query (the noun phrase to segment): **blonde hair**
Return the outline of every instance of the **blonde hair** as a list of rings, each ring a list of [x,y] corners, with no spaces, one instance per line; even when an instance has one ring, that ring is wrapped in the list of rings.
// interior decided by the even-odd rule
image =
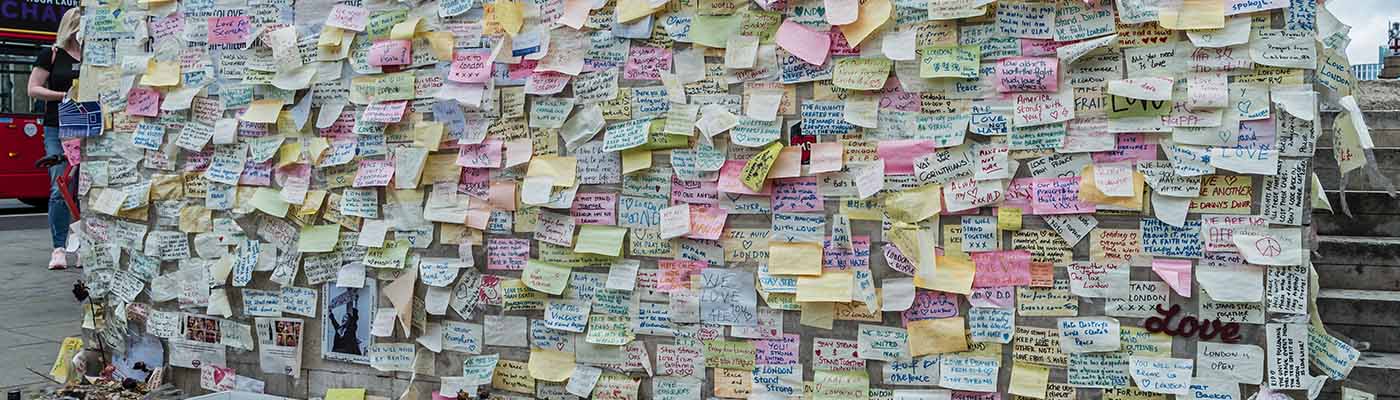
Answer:
[[[57,31],[54,45],[61,48],[67,47],[70,43],[76,47],[81,45],[78,40],[78,32],[81,22],[81,14],[77,6],[67,10],[64,14],[61,20]]]

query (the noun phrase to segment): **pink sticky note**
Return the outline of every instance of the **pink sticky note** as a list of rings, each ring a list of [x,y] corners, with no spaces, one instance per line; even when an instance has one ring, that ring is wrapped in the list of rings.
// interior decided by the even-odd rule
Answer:
[[[402,40],[387,39],[376,41],[371,45],[368,56],[368,63],[373,66],[386,66],[407,65],[412,62],[411,52],[412,46],[411,40]]]
[[[372,122],[383,123],[396,123],[401,121],[407,109],[408,100],[401,100],[395,101],[375,103],[368,105],[361,116],[361,119]]]
[[[387,186],[393,175],[395,168],[392,160],[382,160],[360,159],[358,165],[358,169],[353,184],[354,187],[372,187]]]
[[[995,308],[1009,309],[1014,307],[1015,291],[1015,287],[1009,286],[1002,286],[996,287],[972,288],[972,293],[968,296],[969,303],[974,307]]]
[[[881,90],[881,97],[879,103],[879,107],[883,109],[891,109],[908,112],[921,112],[922,108],[922,96],[920,92],[907,92],[900,89],[897,77],[891,77],[887,82],[886,88]],[[894,83],[894,87],[890,88],[890,83]]]
[[[492,77],[492,68],[494,64],[491,59],[491,50],[458,50],[454,53],[450,71],[447,76],[448,80],[465,83],[483,83]]]
[[[159,115],[160,97],[160,92],[146,87],[136,86],[129,91],[127,98],[127,113],[131,115],[151,117],[155,117]]]
[[[1010,250],[1006,251],[978,252],[971,254],[976,270],[972,286],[979,288],[1013,286],[1027,286],[1031,283],[1030,264],[1031,255],[1029,251],[1023,250]]]
[[[753,191],[744,185],[740,177],[747,160],[726,160],[720,170],[720,174],[718,188],[720,192],[751,195],[762,195],[767,196],[771,194],[771,181],[766,179],[760,191]]]
[[[515,139],[505,143],[506,155],[505,159],[506,163],[505,167],[511,167],[523,164],[527,162],[531,159],[533,152],[533,145],[531,139]]]
[[[525,91],[528,94],[541,95],[549,95],[559,93],[569,82],[572,76],[554,71],[541,71],[539,72],[534,72],[526,78]]]
[[[858,0],[824,0],[825,9],[826,9],[825,17],[827,22],[832,25],[844,25],[852,23],[857,20],[860,3]]]
[[[523,270],[529,257],[530,249],[530,239],[492,237],[486,240],[487,270]]]
[[[671,205],[683,204],[694,204],[710,206],[719,206],[719,196],[716,182],[708,181],[693,181],[681,180],[677,175],[671,175]]]
[[[865,270],[869,269],[870,240],[869,236],[851,236],[851,248],[846,248],[839,246],[828,236],[823,241],[823,270],[837,270],[841,271],[852,270]],[[887,246],[891,248],[896,246]]]
[[[838,171],[843,167],[844,145],[840,142],[823,142],[821,143],[812,143],[810,151],[810,172],[815,173]]]
[[[538,60],[521,60],[521,62],[517,64],[506,64],[507,72],[506,74],[508,79],[513,81],[524,80],[528,78],[534,74],[534,70],[538,65]]]
[[[1191,297],[1192,289],[1192,264],[1190,260],[1158,258],[1154,258],[1152,262],[1152,270],[1175,291],[1179,295],[1185,297]]]
[[[996,82],[998,91],[1003,93],[1012,92],[1055,92],[1058,88],[1058,59],[1054,57],[1012,57],[999,60],[996,65]]]
[[[793,55],[812,65],[821,66],[826,61],[831,44],[831,39],[827,32],[817,31],[797,23],[789,19],[780,26],[776,33],[776,43]]]
[[[462,168],[462,173],[459,179],[457,192],[478,198],[488,198],[490,195],[490,169],[484,168]]]
[[[793,146],[783,147],[774,162],[769,172],[768,179],[784,178],[797,177],[801,176],[801,169],[803,146]]]
[[[564,0],[564,10],[558,20],[560,24],[576,29],[581,29],[587,19],[592,2],[584,0]]]
[[[467,144],[459,145],[459,154],[455,164],[463,167],[480,168],[500,168],[502,160],[502,149],[503,141],[496,139],[489,139],[477,144]]]
[[[808,177],[786,178],[774,180],[771,202],[773,212],[818,212],[823,210],[824,197],[819,192],[819,182],[818,177]]]
[[[577,193],[569,212],[577,224],[617,225],[616,208],[618,193],[598,193]]]
[[[930,290],[916,289],[914,301],[910,308],[901,313],[905,325],[912,321],[945,318],[959,315],[959,307],[958,294]]]
[[[690,225],[686,238],[706,240],[719,240],[727,219],[728,211],[716,206],[708,206],[689,204],[690,214]]]
[[[517,182],[506,182],[496,181],[489,184],[488,204],[500,210],[509,211],[516,211],[516,192]]]
[[[209,18],[207,24],[207,39],[209,44],[243,44],[247,42],[252,30],[252,24],[249,16],[243,15],[241,16],[229,16]]]
[[[364,30],[367,24],[369,12],[368,9],[342,4],[338,4],[333,7],[325,22],[326,25],[358,32]]]
[[[913,139],[906,140],[890,140],[880,141],[877,146],[877,154],[885,163],[885,174],[890,175],[910,175],[914,173],[913,163],[920,157],[933,152],[936,148],[935,142],[931,140]]]
[[[81,160],[81,153],[82,139],[66,139],[62,141],[62,146],[64,154],[69,164],[78,164]]]
[[[1034,189],[1034,200],[1033,205],[1035,215],[1048,215],[1094,213],[1096,209],[1095,204],[1083,202],[1079,199],[1080,177],[1076,176],[1071,177],[1049,178],[1039,178],[1035,180]]]
[[[886,244],[881,246],[886,263],[891,269],[913,276],[916,270],[912,262],[895,246],[891,244]]]
[[[831,40],[829,56],[858,56],[861,52],[859,48],[855,48],[850,45],[842,31],[833,27],[834,28],[828,31]]]
[[[1091,153],[1095,163],[1109,163],[1127,161],[1150,161],[1156,159],[1158,152],[1155,138],[1143,133],[1118,133],[1116,137],[1115,150]]]
[[[1031,208],[1034,198],[1034,178],[1015,178],[1010,181],[1005,193],[1005,199],[1001,205],[1003,207],[1013,207],[1022,208],[1024,213],[1033,214]]]
[[[1057,48],[1064,46],[1075,42],[1061,42],[1049,39],[1020,38],[1021,55],[1025,57],[1037,57],[1046,56],[1053,57],[1057,56]]]
[[[630,47],[624,70],[623,79],[632,80],[660,80],[661,72],[670,70],[672,56],[670,49],[665,48],[638,46]]]
[[[657,287],[659,291],[668,292],[690,288],[691,276],[699,273],[708,265],[705,261],[682,260],[658,260],[659,273]]]

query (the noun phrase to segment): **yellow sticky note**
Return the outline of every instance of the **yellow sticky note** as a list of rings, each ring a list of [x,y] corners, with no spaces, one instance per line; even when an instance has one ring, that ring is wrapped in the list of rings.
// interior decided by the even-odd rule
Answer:
[[[451,61],[453,58],[453,49],[455,45],[455,38],[451,32],[440,32],[429,32],[421,34],[428,40],[434,54],[440,61]]]
[[[1079,192],[1079,199],[1083,202],[1109,206],[1118,209],[1138,211],[1142,209],[1145,198],[1145,176],[1133,170],[1133,196],[1125,197],[1111,197],[1102,192],[1094,182],[1094,165],[1086,165],[1081,172]]]
[[[637,148],[622,151],[622,174],[626,175],[634,172],[647,169],[652,166],[652,151],[648,149]]]
[[[964,317],[952,317],[946,318],[922,320],[909,322],[907,326],[911,354],[916,357],[932,354],[940,354],[966,351],[968,347],[965,335]]]
[[[307,192],[300,207],[299,207],[295,215],[314,215],[318,213],[321,208],[328,193],[327,191],[321,190],[312,190]]]
[[[893,8],[890,0],[869,0],[860,5],[859,13],[856,21],[846,25],[841,25],[840,28],[850,46],[854,47],[858,46],[872,33],[878,29],[889,19]]]
[[[284,103],[279,99],[263,99],[254,101],[247,109],[241,117],[245,121],[257,123],[276,123]]]
[[[333,251],[336,243],[339,239],[340,224],[329,224],[325,225],[308,225],[301,228],[297,247],[299,252],[326,252]]]
[[[414,144],[432,151],[438,151],[445,128],[444,124],[440,122],[422,122],[414,125]]]
[[[629,228],[613,226],[586,224],[580,227],[574,249],[575,253],[586,253],[617,257],[621,255],[622,245]]]
[[[751,190],[756,191],[761,191],[764,183],[773,164],[781,152],[783,145],[779,142],[773,142],[757,154],[747,161],[740,173],[740,177],[743,184]]]
[[[570,268],[535,260],[528,260],[522,275],[522,280],[526,287],[541,292],[556,295],[562,294],[570,278],[571,272]]]
[[[343,39],[344,34],[344,30],[338,27],[328,25],[324,25],[317,43],[318,47],[327,47],[334,48],[339,46]]]
[[[519,1],[512,0],[494,2],[494,14],[499,24],[506,33],[512,38],[519,33],[523,25],[523,6]],[[627,20],[620,20],[620,22],[627,22]]]
[[[1173,7],[1161,7],[1158,12],[1159,25],[1166,29],[1179,30],[1215,29],[1225,28],[1225,6],[1223,0],[1181,0],[1181,5]]]
[[[617,21],[621,23],[627,23],[652,14],[664,8],[665,3],[655,7],[652,6],[650,1],[646,0],[618,0],[616,8]]]
[[[1045,399],[1049,376],[1049,367],[1026,363],[1018,362],[1014,362],[1011,377],[1009,392],[1016,395],[1039,399]]]
[[[1000,207],[997,214],[998,220],[998,226],[999,230],[1010,231],[1017,231],[1021,230],[1022,224],[1022,209],[1018,207]]]
[[[536,379],[530,376],[526,362],[503,359],[500,358],[492,375],[492,388],[502,390],[520,393],[535,393],[535,389]]]
[[[180,84],[181,78],[181,69],[179,61],[156,61],[154,58],[147,61],[147,68],[139,84],[149,86],[176,86]]]
[[[303,147],[301,141],[285,141],[278,150],[278,159],[276,165],[276,167],[280,168],[300,161],[300,157]],[[321,143],[326,143],[323,137]]]
[[[366,388],[333,388],[331,389],[327,389],[325,396],[325,400],[364,400],[366,395]]]
[[[810,326],[825,329],[832,329],[834,322],[834,303],[826,302],[807,302],[805,303],[799,303],[801,307],[800,324],[806,326]]]
[[[715,368],[713,373],[715,378],[714,383],[714,392],[717,397],[728,398],[749,398],[753,387],[753,378],[751,369],[733,369]]]
[[[558,187],[571,187],[575,185],[576,171],[577,162],[575,157],[566,157],[550,155],[541,155],[533,158],[529,165],[526,176],[548,176],[553,178],[553,186]]]
[[[933,282],[924,282],[921,278],[922,274],[916,274],[915,281],[916,286],[947,292],[967,295],[971,293],[971,286],[975,270],[974,265],[969,258],[953,256],[949,257],[939,256],[935,258],[937,266]]]
[[[50,376],[59,381],[66,382],[69,380],[71,367],[70,363],[72,359],[77,352],[82,350],[83,340],[79,337],[68,337],[63,340],[55,361],[50,372]]]
[[[769,241],[769,259],[776,261],[769,264],[769,273],[777,275],[802,275],[813,276],[822,274],[823,248],[820,243],[802,242],[789,242]]]
[[[852,298],[853,271],[827,271],[818,276],[799,276],[797,280],[797,302],[850,302]]]
[[[405,40],[412,39],[422,28],[422,17],[416,16],[408,18],[405,20],[394,25],[391,29],[390,38],[396,40]]]
[[[528,370],[532,378],[552,382],[562,382],[571,377],[575,369],[575,353],[544,349],[531,349]]]
[[[266,187],[258,187],[250,200],[251,204],[255,209],[276,217],[285,217],[290,204],[282,200],[280,193],[277,189]]]
[[[941,209],[941,185],[926,185],[918,188],[900,191],[887,194],[884,202],[887,213],[892,220],[910,223],[916,223],[936,215]]]

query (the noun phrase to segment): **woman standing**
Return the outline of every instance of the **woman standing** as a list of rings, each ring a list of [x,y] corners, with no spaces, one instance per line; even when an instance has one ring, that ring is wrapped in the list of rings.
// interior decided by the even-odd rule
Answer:
[[[28,96],[45,101],[44,128],[44,140],[47,157],[58,155],[59,160],[64,160],[59,130],[58,108],[79,75],[82,55],[82,41],[78,34],[80,23],[80,12],[76,7],[68,9],[61,19],[54,45],[43,49],[37,54],[35,64],[28,81]],[[71,216],[54,179],[65,171],[66,161],[61,161],[49,168],[51,186],[48,210],[48,218],[54,247],[48,269],[64,269],[67,265],[67,256],[64,250]]]

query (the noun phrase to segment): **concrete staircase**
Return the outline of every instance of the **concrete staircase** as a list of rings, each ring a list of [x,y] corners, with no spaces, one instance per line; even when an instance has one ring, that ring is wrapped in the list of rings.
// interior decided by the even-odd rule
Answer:
[[[1314,166],[1335,212],[1318,211],[1312,215],[1312,222],[1317,231],[1316,249],[1312,262],[1317,271],[1320,289],[1317,302],[1320,315],[1330,333],[1353,344],[1364,353],[1346,382],[1329,382],[1320,398],[1340,398],[1340,385],[1355,387],[1376,394],[1379,399],[1400,399],[1400,381],[1394,378],[1400,371],[1400,201],[1390,197],[1358,172],[1347,181],[1347,198],[1353,217],[1342,214],[1338,190],[1340,178],[1332,150],[1331,122],[1337,113],[1325,112],[1323,116],[1323,134],[1319,141]],[[1400,101],[1400,84],[1368,84],[1360,101],[1377,147],[1375,153],[1381,173],[1400,184]]]

